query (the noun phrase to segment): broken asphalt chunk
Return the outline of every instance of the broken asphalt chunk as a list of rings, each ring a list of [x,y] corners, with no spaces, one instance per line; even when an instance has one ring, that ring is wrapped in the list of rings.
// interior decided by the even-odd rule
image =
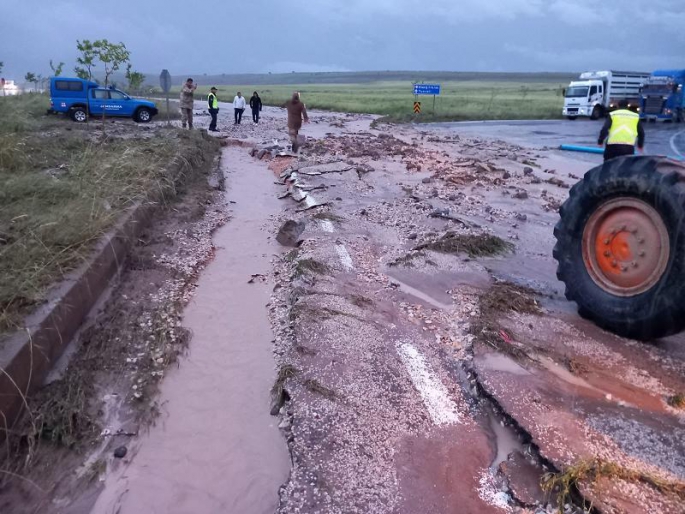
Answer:
[[[279,243],[284,246],[296,247],[300,236],[303,232],[306,225],[304,221],[287,220],[281,227],[276,238]]]

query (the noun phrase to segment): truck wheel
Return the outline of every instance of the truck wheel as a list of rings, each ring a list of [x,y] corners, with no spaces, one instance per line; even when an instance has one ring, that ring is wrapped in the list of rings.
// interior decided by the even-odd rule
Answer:
[[[685,326],[685,232],[682,225],[685,218],[685,183],[680,181],[685,173],[685,165],[667,159],[651,157],[624,157],[611,160],[591,170],[570,190],[569,197],[560,209],[560,220],[553,231],[557,241],[552,255],[558,261],[557,278],[566,284],[565,297],[577,303],[580,315],[621,336],[644,340],[662,337],[681,331]]]
[[[76,107],[76,108],[72,108],[70,112],[70,116],[74,122],[86,122],[87,120],[87,113],[84,107]]]
[[[590,118],[592,120],[596,120],[600,118],[602,114],[602,111],[600,107],[599,106],[595,106],[592,111]]]
[[[572,121],[577,119],[577,116],[567,116],[568,120],[571,120]]]
[[[144,107],[140,107],[136,112],[133,119],[137,122],[144,123],[150,122],[152,118],[152,114],[150,110]]]

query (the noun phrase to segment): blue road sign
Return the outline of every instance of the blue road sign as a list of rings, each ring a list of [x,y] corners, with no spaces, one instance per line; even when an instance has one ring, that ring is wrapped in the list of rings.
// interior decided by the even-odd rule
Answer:
[[[441,88],[440,84],[414,84],[414,95],[440,95]]]

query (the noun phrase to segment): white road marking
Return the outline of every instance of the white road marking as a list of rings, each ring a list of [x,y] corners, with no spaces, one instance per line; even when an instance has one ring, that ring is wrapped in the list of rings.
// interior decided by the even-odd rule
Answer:
[[[685,134],[685,130],[681,130],[683,131],[678,132],[671,137],[670,141],[670,145],[672,149],[678,157],[685,158],[685,155],[679,151],[675,143],[676,139],[679,135]]]
[[[344,245],[340,244],[336,244],[335,249],[340,259],[342,266],[347,270],[354,270],[354,263],[348,251]],[[320,225],[323,231],[329,233],[333,233],[335,229],[331,221],[327,220],[320,220]],[[314,197],[306,193],[305,202],[308,207],[319,204],[314,198]],[[294,185],[298,185],[296,181]]]
[[[456,405],[450,398],[448,391],[442,382],[437,378],[422,354],[413,346],[408,343],[397,343],[397,351],[408,372],[415,387],[419,393],[435,425],[448,425],[462,422]]]
[[[351,257],[344,245],[340,244],[336,244],[335,247],[336,250],[343,266],[345,268],[348,270],[354,270],[354,265]]]

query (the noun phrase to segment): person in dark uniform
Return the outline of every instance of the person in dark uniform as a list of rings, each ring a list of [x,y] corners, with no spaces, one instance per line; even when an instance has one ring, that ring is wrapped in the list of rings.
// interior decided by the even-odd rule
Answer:
[[[259,122],[260,112],[262,109],[262,103],[261,99],[256,91],[255,91],[252,96],[249,103],[252,110],[253,122],[258,123]]]
[[[644,129],[638,114],[628,109],[629,104],[627,100],[623,99],[618,102],[618,109],[610,113],[605,123],[600,132],[597,145],[602,146],[606,139],[606,145],[604,153],[604,161],[612,159],[620,156],[631,155],[635,154],[635,146],[637,142],[638,153],[643,153],[645,136]]]
[[[219,110],[218,104],[217,91],[217,87],[212,87],[208,96],[208,110],[211,116],[211,122],[209,126],[209,131],[218,132],[217,128],[217,118]]]

